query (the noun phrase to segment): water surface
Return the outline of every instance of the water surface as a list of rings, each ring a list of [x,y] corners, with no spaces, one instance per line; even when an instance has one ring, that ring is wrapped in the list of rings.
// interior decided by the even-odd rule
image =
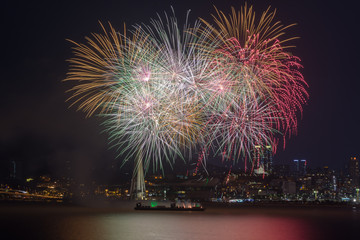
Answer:
[[[121,239],[138,240],[163,240],[167,239],[182,240],[186,239],[205,240],[233,239],[254,240],[260,239],[275,240],[359,239],[360,221],[360,210],[349,208],[242,208],[235,209],[231,208],[209,208],[204,212],[170,212],[136,211],[129,208],[105,207],[57,206],[13,206],[0,206],[0,213],[1,235],[1,239],[43,239],[76,240],[80,239],[93,240],[117,240]]]

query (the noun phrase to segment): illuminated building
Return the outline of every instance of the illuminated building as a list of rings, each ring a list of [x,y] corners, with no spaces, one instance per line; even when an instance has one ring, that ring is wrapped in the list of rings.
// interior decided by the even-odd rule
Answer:
[[[297,159],[293,160],[293,168],[295,175],[299,176],[303,176],[306,175],[307,171],[307,161],[303,159],[302,160],[298,160]]]
[[[268,145],[263,148],[260,146],[255,146],[255,154],[254,158],[256,162],[255,163],[256,169],[255,173],[260,172],[257,174],[267,174],[272,173],[273,169],[273,156],[272,147],[269,145]]]
[[[301,176],[306,175],[307,171],[307,161],[303,159],[303,160],[300,161],[300,174],[303,175]]]
[[[272,173],[273,169],[273,156],[272,147],[268,145],[265,150],[264,157],[264,163],[265,169],[266,169],[268,173]]]
[[[293,159],[293,170],[297,176],[298,172],[299,174],[299,160],[295,159],[294,161]]]

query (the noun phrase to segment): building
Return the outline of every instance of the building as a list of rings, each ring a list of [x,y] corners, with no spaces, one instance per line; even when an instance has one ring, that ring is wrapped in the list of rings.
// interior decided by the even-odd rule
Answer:
[[[282,184],[282,190],[283,194],[296,194],[297,190],[296,192],[296,182],[292,181],[283,181]]]
[[[273,169],[273,154],[272,147],[269,145],[268,144],[265,148],[264,155],[264,164],[265,168],[268,173],[272,173]]]
[[[16,160],[12,160],[8,162],[8,178],[12,180],[22,180],[23,178],[23,167],[22,162]]]
[[[300,161],[300,167],[299,165],[300,169],[300,175],[302,176],[306,175],[307,171],[307,161],[303,159]]]
[[[306,175],[307,171],[307,161],[304,159],[300,160],[297,159],[293,160],[293,171],[296,176],[302,176]]]
[[[299,171],[299,160],[295,159],[294,161],[293,159],[293,171],[296,173],[300,172]]]
[[[254,159],[256,161],[255,166],[255,170],[256,168],[258,172],[263,172],[264,174],[268,174],[272,173],[273,169],[273,156],[272,147],[269,145],[264,146],[266,147],[260,146],[255,146]]]
[[[359,187],[359,176],[360,178],[359,169],[359,159],[356,157],[351,157],[349,163],[349,175],[351,179],[352,186],[355,187]]]
[[[286,164],[278,164],[273,166],[273,170],[272,174],[278,176],[290,176],[291,174],[290,169],[290,165]]]

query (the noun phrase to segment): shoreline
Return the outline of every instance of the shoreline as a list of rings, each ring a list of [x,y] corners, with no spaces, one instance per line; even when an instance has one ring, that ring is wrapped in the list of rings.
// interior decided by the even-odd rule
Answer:
[[[204,201],[200,202],[204,208],[209,209],[231,209],[254,208],[322,208],[341,208],[356,208],[360,209],[360,203],[336,202],[328,202],[330,201],[322,202],[317,201],[311,202],[289,201],[274,201],[262,202],[240,203],[218,202],[208,202]],[[42,201],[6,201],[2,200],[0,203],[0,208],[9,207],[26,206],[30,206],[67,207],[79,207],[102,208],[110,208],[129,209],[133,209],[138,201],[134,200],[112,200],[108,201],[100,200],[102,201],[86,200],[75,200],[71,202]]]

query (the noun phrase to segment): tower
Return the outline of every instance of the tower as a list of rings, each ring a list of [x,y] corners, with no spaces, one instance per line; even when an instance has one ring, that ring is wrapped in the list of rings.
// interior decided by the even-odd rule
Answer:
[[[257,168],[257,172],[264,174],[269,174],[272,172],[273,164],[273,158],[272,148],[270,145],[266,145],[265,147],[258,145],[255,146],[254,156],[253,161],[254,159],[253,167],[254,165],[256,170]]]
[[[299,160],[295,159],[294,161],[293,159],[293,171],[297,174],[298,174],[300,169],[299,168]]]
[[[293,160],[293,172],[297,177],[306,175],[307,171],[307,160],[304,159],[300,160],[297,159]]]
[[[272,173],[273,171],[273,156],[272,147],[269,145],[266,146],[264,157],[265,167],[265,169],[268,171],[266,172]]]
[[[303,159],[300,161],[299,172],[300,170],[300,175],[302,176],[306,175],[307,171],[307,161]]]
[[[145,196],[145,188],[144,171],[142,155],[142,151],[139,151],[139,152],[136,158],[133,174],[131,182],[130,190],[131,198],[133,198],[137,200],[144,200]]]
[[[359,159],[356,157],[351,157],[349,163],[349,175],[352,180],[352,186],[354,187],[358,187],[359,185],[359,176],[360,178],[359,169]]]
[[[11,160],[9,163],[9,175],[10,179],[17,180],[21,180],[23,177],[23,173],[22,162],[21,162],[17,160]]]

